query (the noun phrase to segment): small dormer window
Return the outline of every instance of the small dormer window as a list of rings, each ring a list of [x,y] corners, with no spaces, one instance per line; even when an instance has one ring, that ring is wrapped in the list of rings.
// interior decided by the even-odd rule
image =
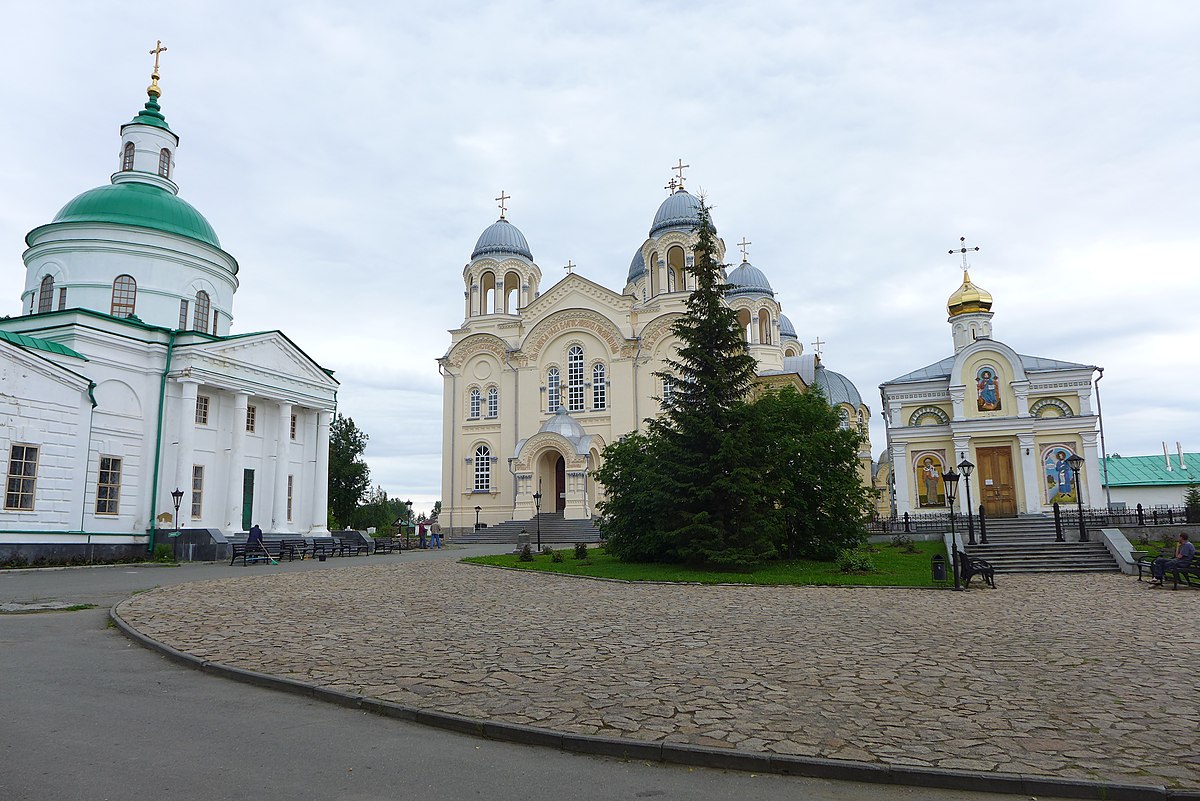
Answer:
[[[161,177],[168,178],[170,177],[170,168],[171,156],[170,151],[166,148],[160,149],[160,158],[159,162],[158,173]]]
[[[127,142],[123,149],[122,164],[121,171],[131,171],[134,167],[134,160],[135,148],[133,142]]]

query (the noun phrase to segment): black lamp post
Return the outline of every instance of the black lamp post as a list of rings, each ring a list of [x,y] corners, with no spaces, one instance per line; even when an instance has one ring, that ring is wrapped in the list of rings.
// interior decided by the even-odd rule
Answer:
[[[533,497],[535,502],[536,513],[535,517],[537,521],[537,545],[539,553],[541,552],[540,519],[540,503],[542,495],[539,491],[534,493]]]
[[[944,482],[947,501],[949,509],[952,539],[952,568],[954,579],[954,586],[957,591],[960,587],[959,561],[955,525],[955,511],[954,507],[960,475],[952,469],[941,476]]]
[[[481,510],[481,506],[474,506],[475,516],[475,528],[476,532],[479,528],[479,518]]]
[[[1079,518],[1079,528],[1080,542],[1088,542],[1089,540],[1085,524],[1082,503],[1082,491],[1080,479],[1081,470],[1085,460],[1077,454],[1072,454],[1066,461],[1070,466],[1075,488],[1075,493],[1077,497],[1077,510]]]
[[[407,499],[404,503],[406,511],[401,525],[405,548],[410,548],[411,544],[410,538],[412,515],[412,501]]]
[[[184,494],[181,489],[176,488],[171,494],[174,506],[174,514],[175,532],[173,535],[173,558],[177,563],[177,547],[180,530],[178,516],[181,503]]]
[[[975,467],[973,463],[964,458],[964,460],[958,464],[958,468],[965,480],[965,484],[968,512],[968,545],[976,545],[976,541],[974,535],[973,524],[972,501],[970,489],[970,477]]]

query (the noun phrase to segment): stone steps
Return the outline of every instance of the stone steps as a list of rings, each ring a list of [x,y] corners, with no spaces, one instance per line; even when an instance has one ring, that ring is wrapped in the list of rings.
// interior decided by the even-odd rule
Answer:
[[[970,556],[987,560],[998,573],[1112,572],[1119,569],[1116,561],[1101,541],[1077,542],[1056,542],[1053,519],[1042,517],[986,520],[988,545],[981,544],[978,525],[976,531],[977,545],[965,547]]]
[[[541,541],[543,545],[573,544],[578,542],[593,543],[600,541],[600,533],[591,519],[573,520],[565,520],[561,513],[543,513],[529,520],[519,521],[510,521],[454,536],[455,544],[511,544],[515,546],[520,533],[523,529],[529,534],[531,542],[536,546],[538,535],[539,518],[541,529]]]

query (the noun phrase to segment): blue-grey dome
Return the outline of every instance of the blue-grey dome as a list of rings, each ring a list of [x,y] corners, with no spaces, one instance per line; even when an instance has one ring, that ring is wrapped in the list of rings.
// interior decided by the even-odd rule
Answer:
[[[501,218],[486,229],[480,236],[471,255],[472,260],[487,255],[507,254],[523,256],[532,261],[533,257],[526,239],[520,230],[505,219]]]
[[[732,288],[725,294],[732,296],[759,294],[763,294],[773,297],[774,292],[763,272],[748,262],[744,262],[728,274],[727,282]]]
[[[817,385],[821,387],[829,403],[834,406],[844,403],[849,404],[856,408],[863,405],[860,394],[852,382],[844,376],[830,370],[819,364],[815,368],[814,380]]]
[[[781,314],[780,317],[780,334],[781,338],[793,339],[799,341],[794,327],[790,320],[786,316]]]
[[[649,234],[651,238],[662,232],[673,229],[695,230],[699,225],[700,201],[685,190],[679,189],[670,195],[660,206],[654,218]]]
[[[646,272],[646,268],[644,258],[639,248],[635,253],[631,262],[627,278],[627,283],[635,280]]]

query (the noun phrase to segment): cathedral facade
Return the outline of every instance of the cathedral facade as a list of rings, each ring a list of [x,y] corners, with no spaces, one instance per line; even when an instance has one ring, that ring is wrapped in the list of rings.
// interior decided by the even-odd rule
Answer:
[[[210,223],[178,194],[175,172],[178,138],[161,112],[157,64],[144,108],[122,127],[112,180],[69,201],[50,222],[28,233],[21,315],[0,320],[0,447],[6,466],[5,499],[0,515],[0,543],[131,545],[152,542],[158,529],[217,529],[226,533],[244,531],[256,522],[269,531],[327,535],[328,438],[338,382],[280,331],[233,333],[233,298],[239,284],[239,264],[222,246]]]
[[[675,183],[653,217],[647,237],[635,250],[622,291],[614,291],[573,272],[542,292],[542,273],[522,232],[502,215],[481,234],[464,269],[464,322],[451,332],[451,345],[438,364],[444,379],[442,499],[442,525],[460,530],[483,524],[532,519],[538,512],[560,513],[567,519],[591,518],[604,491],[592,478],[607,444],[640,428],[672,399],[672,380],[658,377],[677,352],[672,324],[683,315],[695,281],[691,273],[699,221],[700,200]],[[818,355],[806,353],[764,273],[749,262],[743,251],[742,263],[726,272],[728,305],[736,310],[749,353],[758,361],[758,384],[792,383],[803,390],[818,384],[841,415],[843,426],[859,426],[865,437],[870,413],[852,382],[823,366]],[[865,441],[861,455],[864,481],[869,483],[870,445]],[[725,244],[718,238],[718,259],[724,260]]]
[[[947,504],[943,474],[965,460],[973,465],[971,508],[982,506],[989,517],[1039,515],[1052,511],[1054,503],[1089,506],[1104,499],[1098,447],[1098,412],[1093,403],[1093,376],[1100,367],[1021,354],[992,335],[992,295],[972,282],[964,261],[963,282],[946,301],[954,354],[881,384],[888,448],[874,474],[883,499],[876,510],[881,515],[945,511]],[[957,507],[965,514],[969,504],[965,486],[959,485]],[[1077,473],[1071,466],[1070,459],[1077,454],[1085,460]]]

